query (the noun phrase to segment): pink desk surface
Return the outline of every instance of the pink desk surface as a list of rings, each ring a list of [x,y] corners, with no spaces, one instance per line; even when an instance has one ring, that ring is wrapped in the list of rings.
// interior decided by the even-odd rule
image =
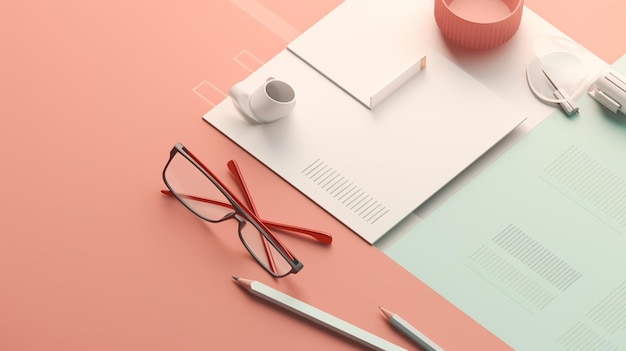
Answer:
[[[201,115],[222,99],[228,88],[284,48],[286,44],[336,6],[340,0],[249,0],[96,2],[74,1],[6,1],[0,5],[0,181],[0,350],[137,350],[298,349],[302,350],[357,349],[356,345],[249,297],[230,280],[233,275],[260,280],[411,350],[415,346],[388,326],[377,309],[381,305],[400,313],[447,350],[506,349],[505,345],[382,254],[362,240],[200,119]],[[273,281],[248,257],[231,224],[206,226],[175,201],[159,194],[163,185],[160,174],[172,145],[180,140],[230,183],[225,164],[230,157],[239,161],[263,217],[320,229],[333,233],[335,241],[330,248],[299,238],[285,236],[285,242],[306,266],[300,274]],[[528,0],[527,5],[610,63],[626,51],[626,44],[618,34],[626,32],[616,0],[582,2]]]

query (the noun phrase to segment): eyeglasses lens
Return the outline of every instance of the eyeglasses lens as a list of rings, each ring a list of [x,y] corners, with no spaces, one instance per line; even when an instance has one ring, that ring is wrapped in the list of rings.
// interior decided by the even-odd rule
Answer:
[[[229,200],[209,178],[203,173],[190,161],[179,153],[176,153],[165,170],[165,179],[170,188],[187,207],[193,212],[204,219],[212,222],[219,221],[232,214],[234,210]],[[288,274],[292,269],[291,265],[263,235],[260,230],[252,223],[246,221],[239,226],[240,238],[252,256],[267,270],[273,275],[280,276]]]
[[[292,268],[288,261],[279,253],[275,247],[270,244],[256,227],[252,223],[246,222],[241,229],[240,227],[241,238],[244,243],[252,255],[256,258],[258,262],[268,270],[276,275],[281,276],[289,273]]]
[[[187,207],[201,217],[210,221],[217,221],[222,219],[233,211],[229,201],[210,179],[203,174],[196,166],[178,152],[172,159],[165,172],[165,178],[172,190]]]

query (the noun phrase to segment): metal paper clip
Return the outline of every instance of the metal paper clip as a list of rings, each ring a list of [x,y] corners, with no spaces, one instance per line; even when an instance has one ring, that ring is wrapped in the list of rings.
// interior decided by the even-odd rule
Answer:
[[[626,110],[624,106],[626,106],[626,80],[615,72],[610,70],[601,75],[591,86],[587,93],[597,101],[614,113],[621,112],[626,114]]]

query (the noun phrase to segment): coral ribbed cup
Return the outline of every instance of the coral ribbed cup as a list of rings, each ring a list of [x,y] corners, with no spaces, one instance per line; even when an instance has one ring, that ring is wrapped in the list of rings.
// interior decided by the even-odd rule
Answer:
[[[435,0],[434,12],[436,21],[443,35],[449,40],[466,48],[483,50],[496,47],[511,39],[520,26],[523,9],[523,0]]]

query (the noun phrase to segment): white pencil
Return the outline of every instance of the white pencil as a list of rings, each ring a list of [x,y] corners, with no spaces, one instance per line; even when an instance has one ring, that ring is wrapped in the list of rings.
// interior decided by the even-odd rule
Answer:
[[[413,340],[416,343],[425,351],[443,351],[443,349],[414,327],[398,315],[384,308],[379,306],[380,309],[388,321],[397,329]]]
[[[399,346],[355,326],[341,319],[266,285],[257,281],[233,277],[236,283],[251,293],[265,300],[305,318],[310,321],[327,328],[362,345],[374,350],[407,350]]]

